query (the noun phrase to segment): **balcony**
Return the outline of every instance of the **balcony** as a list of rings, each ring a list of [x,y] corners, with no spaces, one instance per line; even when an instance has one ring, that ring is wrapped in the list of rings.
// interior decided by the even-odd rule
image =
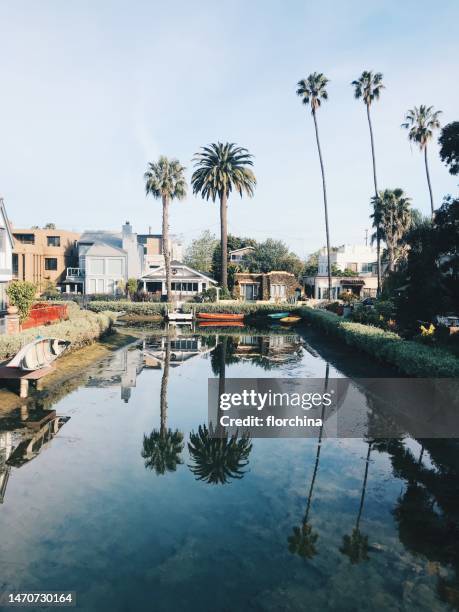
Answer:
[[[80,268],[73,268],[69,267],[68,269],[67,267],[67,272],[65,282],[72,283],[77,283],[81,282],[81,284],[84,280],[84,272],[85,271]]]

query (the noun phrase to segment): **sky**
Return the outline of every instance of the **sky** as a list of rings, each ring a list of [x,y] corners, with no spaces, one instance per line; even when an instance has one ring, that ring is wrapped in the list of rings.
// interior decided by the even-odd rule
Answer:
[[[229,232],[262,240],[269,237],[284,240],[301,258],[325,244],[322,186],[312,118],[295,93],[298,80],[317,70],[329,77],[329,99],[320,108],[318,120],[327,181],[331,244],[364,243],[373,189],[369,135],[364,104],[354,99],[350,82],[367,69],[383,72],[386,88],[372,108],[379,187],[402,187],[412,199],[413,205],[427,215],[430,209],[423,158],[400,127],[407,109],[424,103],[442,110],[442,125],[459,118],[458,40],[459,4],[456,0],[438,2],[389,0],[359,1],[234,0],[230,3],[203,0],[166,2],[151,1],[1,0],[0,29],[2,48],[0,107],[0,191],[12,223],[17,228],[54,222],[59,228],[76,230],[97,229],[118,230],[127,219],[137,232],[161,232],[161,203],[145,196],[143,172],[161,154],[177,158],[186,166],[188,181],[193,171],[192,157],[200,147],[214,141],[234,141],[252,152],[258,185],[253,199],[232,196],[229,202]],[[219,233],[219,207],[191,194],[171,206],[170,229],[187,243],[207,229]],[[457,193],[457,181],[440,162],[436,137],[428,152],[436,206],[447,193]]]

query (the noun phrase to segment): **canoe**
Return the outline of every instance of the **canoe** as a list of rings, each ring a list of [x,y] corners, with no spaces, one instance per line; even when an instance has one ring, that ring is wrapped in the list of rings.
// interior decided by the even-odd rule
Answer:
[[[243,321],[245,314],[214,313],[197,313],[196,317],[200,320],[217,321]]]
[[[199,328],[206,327],[244,327],[244,323],[240,321],[233,321],[219,320],[217,321],[199,321],[198,324]]]
[[[273,319],[281,319],[289,316],[290,313],[288,312],[282,312],[278,313],[272,313],[267,316]]]
[[[281,319],[280,322],[283,324],[294,324],[300,321],[301,319],[301,317],[297,316],[289,316]]]
[[[16,355],[5,367],[19,368],[25,371],[34,371],[48,366],[64,352],[72,344],[68,341],[52,338],[38,338],[23,347]]]

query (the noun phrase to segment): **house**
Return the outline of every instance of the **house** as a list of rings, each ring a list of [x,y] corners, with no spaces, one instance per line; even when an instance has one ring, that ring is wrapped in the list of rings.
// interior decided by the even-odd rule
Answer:
[[[123,226],[120,233],[105,231],[88,231],[83,233],[78,242],[78,267],[68,269],[65,281],[66,291],[88,294],[115,294],[120,287],[124,285],[129,278],[140,278],[145,269],[144,250],[143,245],[139,244],[137,234],[133,232],[131,224],[127,221]]]
[[[178,261],[171,261],[171,274],[172,278],[171,287],[175,298],[180,300],[189,298],[199,294],[209,288],[217,285],[216,281],[207,275],[192,268]],[[154,293],[163,296],[167,295],[166,282],[165,266],[162,265],[154,269],[147,271],[140,279],[140,286],[145,291],[149,293]]]
[[[31,282],[37,285],[38,290],[44,290],[47,283],[54,283],[61,291],[66,277],[66,271],[68,267],[77,265],[78,257],[77,243],[80,237],[80,233],[56,229],[19,229],[13,228],[14,239],[13,256],[13,274],[14,278]]]
[[[344,292],[350,292],[360,297],[375,297],[377,290],[377,257],[375,248],[367,245],[343,245],[331,250],[330,257],[333,274],[332,279],[332,292],[331,299],[337,299]],[[314,276],[307,276],[303,278],[306,295],[316,299],[323,299],[328,297],[328,265],[326,248],[322,248],[319,254],[318,263],[318,273]]]
[[[145,269],[154,269],[164,265],[163,246],[162,234],[152,234],[151,232],[147,234],[139,234],[137,237],[138,242],[144,247]],[[174,235],[169,235],[169,244],[171,260],[179,261],[183,261],[183,246],[180,240]]]
[[[7,215],[3,199],[0,197],[0,318],[6,310],[7,304],[6,288],[8,284],[12,279],[13,275],[12,264],[12,254],[14,241],[9,221]]]
[[[244,300],[285,301],[296,296],[300,291],[300,287],[294,274],[283,271],[272,271],[267,273],[236,273],[233,292],[235,298]]]
[[[246,260],[248,256],[255,250],[253,246],[245,246],[247,247],[242,247],[238,249],[231,250],[228,254],[230,263],[239,264]]]

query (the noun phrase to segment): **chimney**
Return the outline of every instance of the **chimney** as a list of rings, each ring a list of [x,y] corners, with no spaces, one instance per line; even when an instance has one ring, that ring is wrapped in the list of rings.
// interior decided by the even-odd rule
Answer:
[[[132,233],[132,227],[129,221],[125,221],[127,222],[122,226],[122,232],[123,236],[131,235]]]

